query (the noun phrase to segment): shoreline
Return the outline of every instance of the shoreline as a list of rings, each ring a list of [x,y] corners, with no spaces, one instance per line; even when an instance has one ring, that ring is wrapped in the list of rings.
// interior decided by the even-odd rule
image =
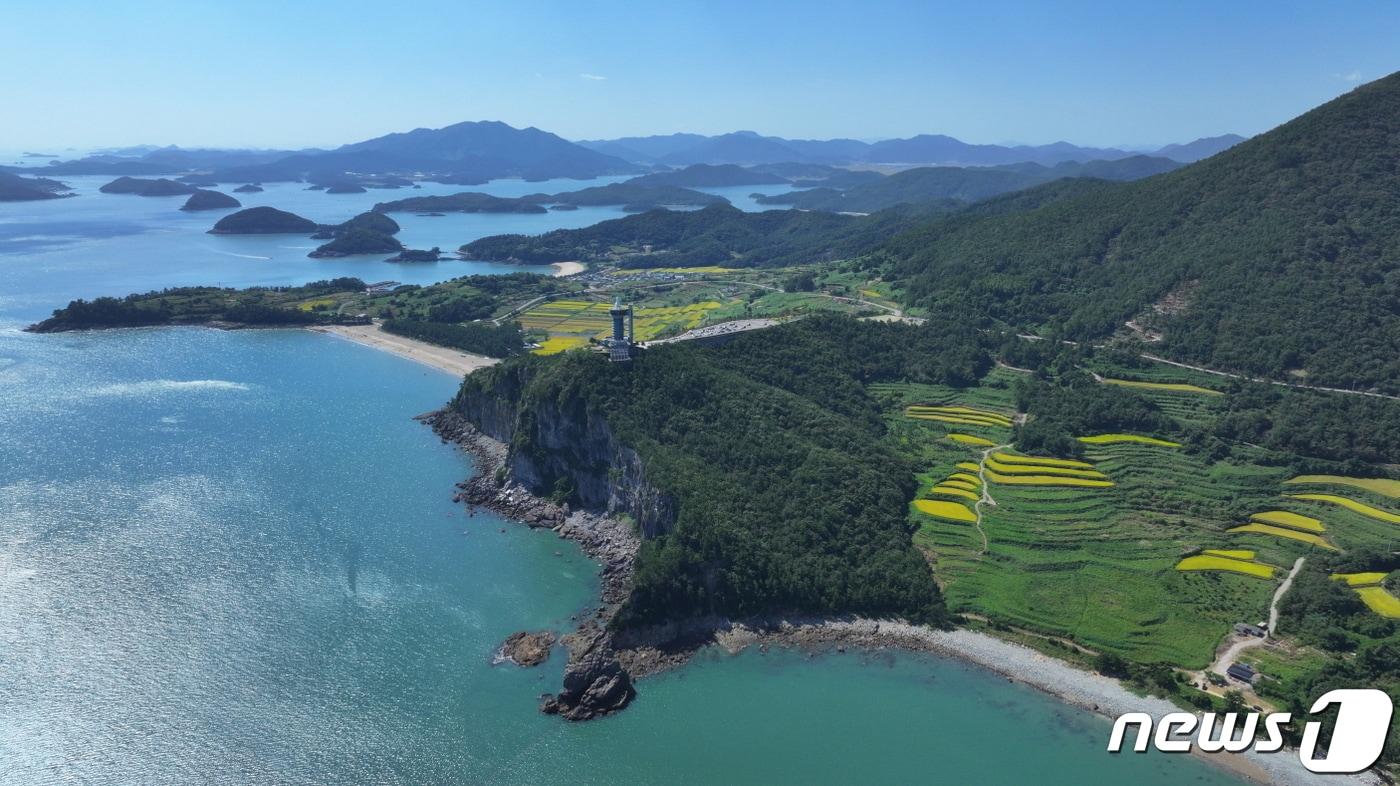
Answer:
[[[456,444],[475,458],[477,473],[461,484],[453,500],[484,508],[532,528],[548,528],[579,545],[586,555],[600,564],[600,606],[586,609],[578,629],[561,637],[570,654],[564,678],[592,679],[599,669],[600,651],[614,670],[620,666],[630,692],[630,678],[640,678],[682,667],[700,650],[715,645],[734,655],[752,646],[775,646],[817,653],[857,648],[870,651],[893,650],[955,659],[1043,693],[1063,703],[1111,720],[1126,712],[1145,712],[1156,718],[1183,710],[1165,699],[1136,695],[1115,679],[1084,670],[1023,645],[966,628],[939,630],[896,620],[877,620],[857,617],[773,616],[738,621],[713,617],[612,634],[608,625],[627,595],[640,538],[623,521],[554,504],[504,480],[509,447],[482,433],[458,414],[445,409],[419,416],[443,441]],[[1205,753],[1193,746],[1191,754],[1240,778],[1254,783],[1290,786],[1335,786],[1339,783],[1385,786],[1385,781],[1370,770],[1342,778],[1312,773],[1303,768],[1292,747],[1270,754],[1252,751]],[[630,694],[619,705],[577,713],[559,713],[572,720],[589,719],[621,710],[631,698]],[[561,712],[552,695],[541,708],[547,712]]]
[[[368,347],[393,354],[459,377],[498,363],[499,359],[469,353],[386,332],[377,324],[364,325],[324,325],[308,327],[310,331],[341,338]]]

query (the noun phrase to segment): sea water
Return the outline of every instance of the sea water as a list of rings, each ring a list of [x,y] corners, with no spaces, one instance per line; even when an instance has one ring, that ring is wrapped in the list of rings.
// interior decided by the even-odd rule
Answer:
[[[446,402],[459,382],[448,374],[332,337],[303,331],[179,328],[34,335],[17,329],[71,298],[187,284],[288,284],[335,275],[426,281],[515,268],[462,262],[399,266],[372,259],[308,260],[303,237],[225,238],[203,234],[213,216],[178,212],[181,200],[95,194],[104,178],[65,178],[83,190],[77,199],[0,206],[0,784],[375,783],[993,783],[1233,783],[1227,776],[1186,757],[1104,753],[1108,722],[961,662],[913,654],[702,653],[690,666],[642,681],[635,704],[616,717],[574,725],[536,711],[539,694],[558,688],[563,652],[534,670],[490,663],[501,641],[515,630],[569,631],[597,596],[596,566],[567,541],[452,504],[453,484],[473,472],[470,459],[410,418]],[[587,224],[607,214],[582,210],[529,216],[476,215],[401,220],[408,245],[454,247],[476,235]],[[342,220],[389,196],[469,190],[457,187],[340,196],[273,184],[244,204],[273,204],[320,221]],[[579,187],[578,182],[540,184],[506,181],[490,185],[502,196]]]
[[[536,670],[490,663],[501,640],[516,630],[568,631],[596,595],[596,567],[567,541],[452,504],[453,484],[472,472],[471,459],[410,418],[445,402],[457,384],[452,376],[359,345],[304,331],[175,328],[47,335],[0,331],[0,618],[0,783],[610,783],[803,782],[1228,783],[1227,777],[1187,757],[1104,753],[1107,722],[984,671],[950,660],[910,654],[705,653],[686,668],[642,681],[635,705],[613,718],[574,725],[536,711],[538,696],[560,684],[562,651]]]

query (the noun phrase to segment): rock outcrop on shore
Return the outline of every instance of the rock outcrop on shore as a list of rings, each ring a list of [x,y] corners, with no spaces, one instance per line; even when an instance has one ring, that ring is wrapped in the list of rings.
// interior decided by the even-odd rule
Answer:
[[[572,654],[564,675],[562,688],[558,694],[546,696],[540,707],[546,714],[557,714],[568,720],[588,720],[622,710],[635,698],[636,692],[630,676],[617,659],[605,634],[599,634],[579,652]]]
[[[548,659],[552,647],[555,642],[555,637],[553,633],[546,631],[532,633],[521,631],[513,634],[506,639],[498,654],[498,660],[511,662],[522,667],[531,667],[539,665]]]
[[[455,411],[445,410],[420,416],[444,441],[455,442],[476,458],[477,474],[460,484],[454,501],[480,506],[534,528],[550,528],[563,538],[575,541],[588,556],[601,564],[600,576],[602,608],[585,617],[579,629],[561,639],[571,653],[561,692],[546,699],[541,710],[572,720],[585,720],[621,710],[636,696],[630,674],[616,655],[608,625],[630,590],[636,553],[641,540],[629,525],[619,519],[554,504],[509,481],[505,467],[509,452],[505,444],[483,433]]]

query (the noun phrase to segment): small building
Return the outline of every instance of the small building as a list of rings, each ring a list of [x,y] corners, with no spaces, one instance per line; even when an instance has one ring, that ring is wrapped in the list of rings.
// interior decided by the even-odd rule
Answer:
[[[1262,626],[1241,622],[1234,625],[1234,631],[1237,635],[1264,638],[1267,634],[1267,630]]]
[[[1252,685],[1258,675],[1251,665],[1240,663],[1233,663],[1227,670],[1227,676],[1236,680]]]
[[[400,285],[400,282],[394,281],[381,281],[366,285],[365,294],[383,294],[391,291]]]

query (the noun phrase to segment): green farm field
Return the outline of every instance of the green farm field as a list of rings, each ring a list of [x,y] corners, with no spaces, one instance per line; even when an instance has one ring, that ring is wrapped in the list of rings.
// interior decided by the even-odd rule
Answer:
[[[1302,491],[1337,494],[1389,511],[1400,509],[1394,500],[1356,485],[1283,484],[1293,475],[1286,468],[1264,465],[1264,452],[1239,445],[1227,459],[1215,460],[1183,448],[1133,441],[1083,445],[1082,459],[1114,482],[1109,489],[1011,485],[992,481],[986,487],[995,504],[980,504],[980,524],[911,511],[915,543],[929,559],[951,610],[1037,634],[1066,638],[1095,651],[1111,652],[1142,664],[1161,662],[1192,670],[1206,666],[1234,623],[1267,618],[1270,599],[1278,583],[1298,557],[1322,552],[1324,547],[1274,533],[1278,527],[1264,527],[1258,532],[1228,530],[1250,524],[1252,515],[1273,511],[1271,518],[1303,523],[1278,511],[1321,521],[1325,531],[1314,535],[1344,551],[1393,545],[1398,526],[1332,503],[1284,496]],[[1015,417],[1017,372],[997,367],[976,386],[964,389],[912,384],[874,384],[868,389],[885,408],[891,438],[925,470],[918,474],[920,498],[956,499],[934,489],[954,472],[966,472],[968,462],[981,463],[992,449],[949,439],[948,434],[968,434],[1003,446],[1015,440],[1015,429],[982,422],[942,422],[926,418],[932,408],[963,407]],[[1173,389],[1132,387],[1132,392],[1145,398],[1184,429],[1210,423],[1218,396]],[[1177,570],[1182,558],[1207,549],[1250,550],[1258,562],[1277,567],[1273,579],[1222,570]],[[1132,380],[1205,386],[1210,376],[1154,364],[1134,371]]]

